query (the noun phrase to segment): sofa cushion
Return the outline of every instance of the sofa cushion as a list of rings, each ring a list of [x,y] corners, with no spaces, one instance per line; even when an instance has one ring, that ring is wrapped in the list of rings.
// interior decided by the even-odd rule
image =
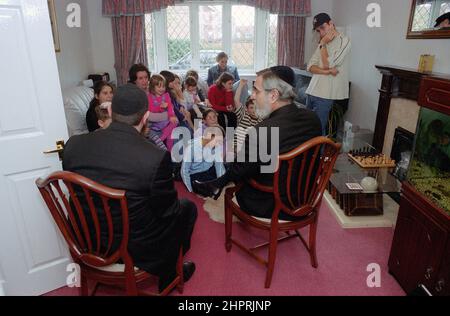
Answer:
[[[93,99],[94,95],[93,89],[83,86],[78,87],[70,88],[63,92],[64,100],[64,107],[69,134],[69,136],[87,133],[88,131],[86,123],[86,113],[89,107],[89,102]]]

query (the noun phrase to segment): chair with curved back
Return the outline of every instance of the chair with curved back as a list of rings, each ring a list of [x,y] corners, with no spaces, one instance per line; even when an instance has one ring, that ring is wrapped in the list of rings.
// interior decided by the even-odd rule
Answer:
[[[317,137],[304,143],[290,152],[279,155],[277,168],[274,174],[273,187],[265,186],[258,183],[254,180],[250,180],[249,184],[257,190],[273,194],[275,205],[271,219],[258,218],[250,215],[241,209],[234,197],[243,184],[227,189],[225,195],[225,224],[226,250],[230,253],[233,243],[267,267],[265,287],[270,288],[274,267],[278,242],[295,237],[299,238],[310,254],[311,266],[318,268],[316,253],[316,234],[319,208],[323,195],[341,146],[324,137]],[[243,223],[269,232],[269,242],[252,248],[248,248],[238,241],[232,238],[232,220],[234,214]],[[263,259],[254,252],[256,250],[269,245],[268,260]],[[309,243],[307,244],[298,229],[309,226]],[[283,213],[295,219],[287,221],[279,220],[279,215]],[[286,236],[279,239],[279,232],[285,232]]]
[[[127,201],[124,190],[113,189],[95,182],[78,174],[65,171],[58,171],[51,174],[45,179],[40,178],[36,180],[36,184],[54,220],[66,242],[74,262],[80,266],[81,276],[81,283],[80,294],[86,297],[89,293],[88,286],[88,280],[94,281],[95,285],[91,295],[95,294],[99,284],[104,284],[124,287],[128,295],[146,294],[137,288],[137,283],[151,278],[150,274],[135,267],[127,249],[129,234],[129,222]],[[180,251],[179,259],[177,265],[177,277],[160,293],[154,295],[167,295],[176,286],[179,292],[183,292],[182,252]],[[115,202],[120,211],[121,221],[120,225],[113,225],[112,206]],[[115,236],[119,232],[122,236],[117,243]]]

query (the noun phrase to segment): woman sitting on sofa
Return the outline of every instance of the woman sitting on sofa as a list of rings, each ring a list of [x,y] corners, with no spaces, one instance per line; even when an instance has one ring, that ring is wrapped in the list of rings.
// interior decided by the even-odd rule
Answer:
[[[86,115],[86,122],[89,132],[92,132],[100,128],[98,123],[98,119],[95,108],[106,102],[111,102],[113,97],[113,92],[114,90],[113,86],[105,81],[99,81],[94,84],[94,97],[91,101],[88,109]]]

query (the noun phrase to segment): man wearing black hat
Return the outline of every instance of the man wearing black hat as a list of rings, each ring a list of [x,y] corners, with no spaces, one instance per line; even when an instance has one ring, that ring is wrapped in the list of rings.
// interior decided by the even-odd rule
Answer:
[[[273,172],[263,172],[262,166],[269,166],[272,162],[263,162],[259,155],[261,147],[269,149],[268,156],[273,157],[272,153],[276,152],[274,159],[277,159],[278,153],[286,153],[294,149],[306,141],[321,135],[321,128],[320,121],[315,113],[307,109],[302,109],[296,106],[294,102],[295,94],[293,90],[295,83],[295,76],[293,70],[286,66],[277,66],[258,72],[251,97],[255,102],[258,115],[265,119],[254,127],[256,133],[250,133],[246,137],[245,142],[238,156],[238,161],[231,164],[224,176],[209,182],[195,182],[205,192],[216,199],[220,196],[223,187],[232,181],[236,183],[243,183],[242,188],[235,194],[241,209],[254,216],[265,218],[271,218],[274,207],[273,194],[260,191],[248,184],[247,180],[252,179],[263,185],[273,186]],[[273,143],[272,136],[278,143],[278,148],[271,148]],[[280,218],[288,220],[293,219],[285,214],[280,214]],[[250,135],[258,135],[256,141],[250,139]],[[253,162],[250,157],[257,157],[257,161]],[[241,162],[239,157],[245,157],[245,161]],[[273,128],[278,128],[278,136]]]
[[[160,292],[169,285],[176,275],[176,264],[180,248],[186,253],[190,247],[190,241],[197,215],[197,210],[194,204],[187,200],[178,200],[172,177],[172,165],[170,153],[158,148],[144,138],[143,133],[149,116],[148,107],[148,100],[145,92],[134,84],[127,84],[118,88],[113,98],[110,112],[112,124],[106,129],[93,133],[71,137],[67,143],[64,154],[63,169],[77,173],[109,187],[125,190],[128,203],[130,232],[128,250],[136,267],[160,277],[159,284]],[[186,282],[194,274],[195,266],[193,262],[185,262],[183,266],[184,278]],[[120,210],[112,206],[113,221],[115,225],[121,225]],[[116,233],[114,243],[117,248],[122,237]],[[102,238],[107,238],[108,234],[102,234]],[[85,216],[90,217],[89,211]],[[100,202],[99,209],[103,208]]]
[[[450,12],[447,12],[440,16],[436,19],[436,23],[434,27],[437,28],[441,29],[444,28],[450,28]]]
[[[320,41],[316,50],[308,64],[307,68],[313,75],[308,88],[306,91],[307,97],[307,107],[317,113],[321,121],[322,127],[322,135],[327,136],[326,129],[329,113],[335,100],[341,100],[348,99],[349,95],[349,64],[350,40],[345,36],[337,31],[335,26],[329,15],[325,13],[320,13],[314,17],[313,24],[313,28],[320,36]]]

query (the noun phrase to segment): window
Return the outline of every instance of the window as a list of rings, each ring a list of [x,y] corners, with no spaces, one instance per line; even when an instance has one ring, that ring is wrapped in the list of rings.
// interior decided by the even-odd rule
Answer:
[[[450,12],[450,1],[446,1],[440,0],[442,1],[428,2],[423,4],[416,7],[415,18],[412,29],[412,31],[420,31],[424,29],[430,29],[434,27],[435,21],[439,16],[447,12]]]
[[[232,45],[231,54],[238,69],[247,69],[254,70],[254,53],[255,31],[255,8],[253,7],[242,5],[232,5]]]
[[[189,10],[189,6],[172,6],[167,9],[167,21],[166,25],[168,45],[168,54],[169,70],[187,70],[191,68],[191,48],[190,29]]]
[[[199,69],[205,71],[216,63],[216,57],[218,53],[224,50],[223,45],[223,33],[222,18],[223,14],[222,9],[222,5],[201,5],[198,10],[199,14],[198,16],[199,26]]]
[[[209,68],[216,63],[216,57],[219,52],[224,51],[230,56],[229,64],[236,65],[241,73],[252,73],[267,66],[276,64],[277,54],[277,16],[253,7],[224,1],[210,2],[206,5],[204,1],[186,1],[179,5],[170,6],[165,10],[158,11],[146,15],[146,35],[149,65],[152,71],[160,71],[166,69],[182,73],[191,68],[197,69],[204,75]]]
[[[199,23],[200,33],[199,37],[200,43],[200,50],[209,50],[211,49],[222,50],[222,5],[209,5],[207,6],[199,6]]]
[[[269,27],[268,34],[268,51],[267,66],[269,67],[274,66],[277,64],[278,52],[278,43],[277,39],[278,25],[278,16],[274,14],[270,14],[269,16],[269,20],[268,27]]]
[[[445,3],[441,3],[440,11],[439,16],[444,14],[445,13],[450,12],[450,2],[443,2]]]
[[[146,41],[148,60],[148,65],[149,69],[155,69],[155,53],[153,41],[153,18],[151,14],[149,14],[145,16],[145,23],[146,37]]]

